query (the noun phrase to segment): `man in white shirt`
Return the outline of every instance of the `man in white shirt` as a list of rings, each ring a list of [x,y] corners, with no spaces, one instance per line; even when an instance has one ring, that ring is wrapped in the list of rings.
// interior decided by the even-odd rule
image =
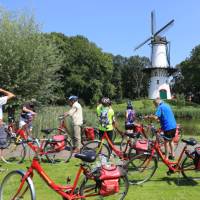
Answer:
[[[1,97],[0,98],[0,129],[4,129],[3,124],[3,111],[2,106],[6,104],[8,102],[6,101],[16,96],[12,93],[1,88],[0,89],[0,93],[2,93],[5,95]],[[6,134],[6,132],[2,130],[1,133],[3,134],[0,136],[0,140],[3,140],[1,141],[0,142],[0,158],[2,155],[3,151],[4,141],[6,144],[6,140],[7,136],[8,135],[4,135],[4,133]]]
[[[71,107],[71,109],[67,112],[64,113],[65,116],[70,116],[72,117],[74,132],[74,137],[73,135],[74,143],[74,153],[79,152],[81,147],[81,126],[83,123],[83,117],[82,108],[80,104],[78,102],[78,97],[76,96],[71,96],[68,98],[69,104]]]

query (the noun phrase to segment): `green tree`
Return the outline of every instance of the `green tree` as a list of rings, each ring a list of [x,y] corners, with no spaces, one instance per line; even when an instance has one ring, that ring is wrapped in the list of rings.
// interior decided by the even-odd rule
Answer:
[[[66,97],[71,94],[75,94],[82,98],[87,103],[96,103],[102,95],[108,96],[112,98],[115,93],[115,88],[111,81],[113,71],[112,56],[105,53],[93,43],[86,38],[82,36],[68,37],[62,34],[58,33],[52,33],[46,36],[52,40],[59,50],[61,55],[64,55],[64,63],[60,71],[61,78],[63,85],[63,91]]]
[[[193,100],[199,103],[200,103],[200,90],[199,92],[200,84],[200,75],[199,77],[200,71],[200,45],[198,45],[192,50],[191,55],[191,56],[184,61],[180,63],[179,67],[184,78],[178,81],[175,85],[174,89],[176,92],[177,93],[184,93],[184,95],[193,94]]]
[[[57,72],[60,68],[62,64],[62,58],[59,54],[56,47],[45,38],[41,33],[38,26],[35,22],[34,17],[29,15],[25,13],[14,14],[7,11],[1,8],[0,11],[0,83],[2,87],[14,92],[17,95],[19,102],[28,100],[33,97],[36,98],[39,102],[44,103],[55,102],[59,97],[57,93],[61,84],[59,80],[59,76]]]
[[[125,64],[123,70],[122,68],[122,73],[123,87],[124,97],[130,98],[132,99],[139,98],[146,95],[148,83],[147,85],[147,77],[145,73],[143,71],[144,68],[149,65],[149,59],[145,57],[134,56],[129,58],[128,59],[127,64]]]

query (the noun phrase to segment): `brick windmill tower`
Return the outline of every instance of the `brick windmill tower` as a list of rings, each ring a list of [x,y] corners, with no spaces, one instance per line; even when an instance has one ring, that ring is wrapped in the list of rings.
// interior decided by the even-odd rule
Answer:
[[[174,20],[169,21],[167,24],[157,31],[155,29],[155,15],[153,11],[151,13],[151,36],[135,48],[135,50],[139,49],[141,47],[145,44],[149,42],[150,42],[151,50],[151,65],[145,68],[144,71],[145,72],[149,74],[150,79],[149,81],[148,96],[150,99],[154,99],[158,97],[162,99],[171,99],[170,82],[170,78],[172,74],[177,70],[171,66],[170,63],[170,42],[164,37],[160,36],[160,34],[167,30],[174,22]]]

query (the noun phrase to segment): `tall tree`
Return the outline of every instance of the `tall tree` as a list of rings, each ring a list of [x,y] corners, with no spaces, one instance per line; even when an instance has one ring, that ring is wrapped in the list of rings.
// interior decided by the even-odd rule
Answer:
[[[64,55],[64,64],[62,67],[60,72],[62,77],[63,89],[66,97],[71,94],[75,94],[84,99],[85,103],[94,103],[98,101],[100,97],[104,95],[112,97],[114,96],[115,88],[110,79],[112,75],[113,70],[112,57],[111,55],[105,53],[93,43],[83,36],[67,37],[62,34],[56,33],[51,33],[48,37],[54,41],[62,55]]]
[[[200,71],[200,45],[198,45],[192,50],[191,55],[191,56],[184,61],[180,63],[179,67],[184,78],[175,84],[175,91],[179,93],[184,93],[185,95],[192,94],[193,94],[193,100],[199,103],[200,103],[200,89],[199,91],[200,85],[200,75],[199,77]]]
[[[148,84],[146,75],[143,71],[144,68],[149,65],[149,59],[145,57],[133,56],[128,59],[127,63],[124,67],[122,71],[123,87],[124,93],[124,97],[132,98],[132,99],[136,98],[140,98],[141,96],[145,96],[146,94]]]
[[[0,9],[0,83],[2,87],[14,92],[17,96],[19,101],[24,101],[29,99],[33,97],[42,103],[54,102],[58,97],[55,92],[60,86],[59,77],[56,72],[60,69],[62,63],[62,59],[58,53],[57,48],[47,41],[40,32],[38,25],[35,22],[34,17],[29,15],[25,13],[15,14],[9,12],[3,9]]]

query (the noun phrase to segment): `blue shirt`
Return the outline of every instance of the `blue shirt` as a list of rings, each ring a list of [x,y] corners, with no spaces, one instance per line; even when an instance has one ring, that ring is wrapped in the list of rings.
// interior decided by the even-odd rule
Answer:
[[[172,130],[170,129],[175,129],[176,127],[176,121],[173,113],[172,110],[169,105],[162,102],[162,104],[161,102],[157,108],[155,115],[159,118],[162,130],[165,131]]]

